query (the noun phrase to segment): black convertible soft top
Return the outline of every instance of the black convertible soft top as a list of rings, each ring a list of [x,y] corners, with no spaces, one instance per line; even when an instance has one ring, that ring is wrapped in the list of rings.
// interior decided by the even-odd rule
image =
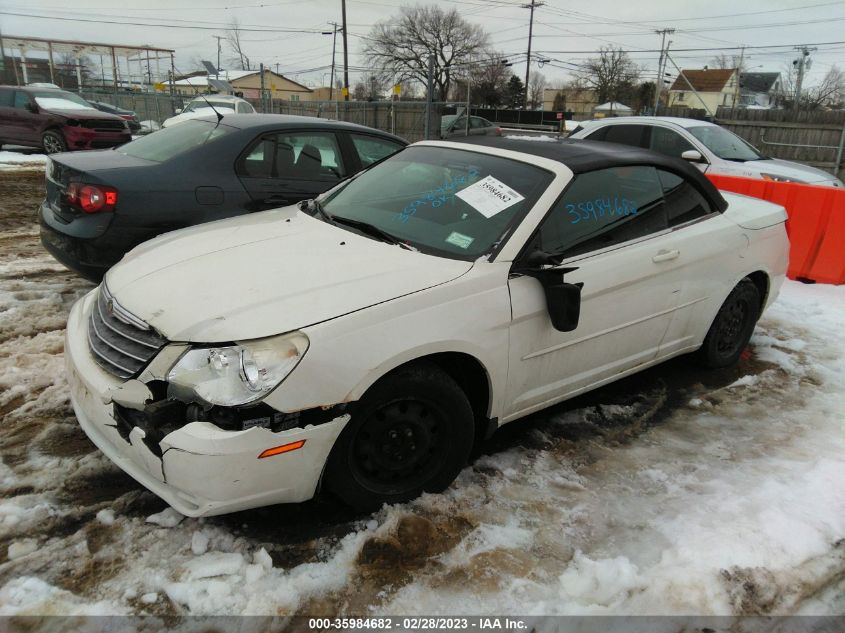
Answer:
[[[713,206],[723,212],[727,209],[728,204],[713,184],[697,169],[685,160],[666,156],[657,152],[614,143],[571,139],[559,141],[540,141],[483,136],[471,136],[460,138],[448,139],[455,142],[499,148],[523,153],[545,158],[562,163],[576,174],[607,168],[621,166],[649,165],[675,173],[691,182]]]

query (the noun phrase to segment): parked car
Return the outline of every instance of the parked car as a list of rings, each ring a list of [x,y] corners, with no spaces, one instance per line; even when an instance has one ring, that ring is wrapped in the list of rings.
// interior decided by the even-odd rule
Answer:
[[[46,198],[39,210],[42,243],[57,260],[88,278],[99,281],[105,271],[136,245],[164,232],[222,218],[291,204],[320,194],[352,174],[407,145],[401,138],[362,126],[313,118],[281,115],[227,115],[223,120],[197,119],[144,136],[113,151],[55,156],[46,169]]]
[[[0,86],[0,144],[10,144],[41,148],[48,154],[73,150],[109,148],[131,141],[131,134],[126,121],[117,116],[98,111],[82,98],[72,93],[57,89],[8,86]]]
[[[466,463],[472,447],[503,424],[678,355],[694,352],[703,366],[722,367],[737,362],[763,309],[773,302],[784,279],[788,253],[784,208],[760,200],[719,192],[693,166],[649,152],[590,142],[539,143],[521,140],[476,138],[463,142],[428,141],[412,145],[309,202],[169,233],[138,247],[108,273],[101,285],[76,303],[69,317],[65,354],[74,410],[87,436],[120,467],[183,514],[197,517],[311,498],[321,485],[357,508],[370,509],[446,488]]]
[[[502,132],[501,128],[497,126],[488,120],[477,116],[470,116],[468,129],[467,126],[467,117],[464,115],[443,115],[441,118],[441,138],[464,136],[501,136]]]
[[[141,129],[141,123],[135,111],[124,109],[109,103],[97,101],[89,101],[90,104],[98,110],[118,116],[127,121],[131,132],[134,134],[138,133]]]
[[[666,155],[687,160],[696,165],[703,172],[722,175],[738,176],[785,182],[805,183],[818,185],[845,186],[839,179],[824,171],[798,163],[767,157],[743,139],[722,127],[709,122],[691,119],[671,117],[620,117],[616,118],[581,122],[568,138],[612,142],[655,150]]]
[[[162,127],[166,127],[197,118],[214,116],[218,113],[225,115],[236,113],[241,114],[252,114],[256,112],[253,106],[243,99],[234,96],[216,95],[209,95],[202,97],[195,98],[182,109],[176,109],[176,115],[167,119],[163,122]]]

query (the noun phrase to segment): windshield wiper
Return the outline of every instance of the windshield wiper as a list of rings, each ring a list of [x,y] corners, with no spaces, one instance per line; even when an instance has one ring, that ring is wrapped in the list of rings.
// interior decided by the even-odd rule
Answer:
[[[359,220],[333,215],[332,218],[335,224],[343,224],[349,226],[381,241],[391,244],[398,245],[410,250],[418,250],[390,233],[389,233],[372,224]]]
[[[301,202],[299,205],[300,210],[305,211],[315,211],[322,216],[325,221],[331,224],[335,224],[334,217],[326,211],[322,204],[316,199],[309,199]]]

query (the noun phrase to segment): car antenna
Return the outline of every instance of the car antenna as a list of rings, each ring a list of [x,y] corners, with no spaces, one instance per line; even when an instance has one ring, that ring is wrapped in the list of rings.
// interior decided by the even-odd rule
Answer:
[[[214,112],[217,117],[218,126],[224,115],[217,111],[211,103],[207,99],[204,94],[198,94],[207,104]],[[178,68],[174,70],[181,73]]]
[[[211,103],[205,96],[204,94],[200,94],[200,96],[208,105],[214,112],[217,117],[218,125],[223,118],[223,114],[217,111]]]

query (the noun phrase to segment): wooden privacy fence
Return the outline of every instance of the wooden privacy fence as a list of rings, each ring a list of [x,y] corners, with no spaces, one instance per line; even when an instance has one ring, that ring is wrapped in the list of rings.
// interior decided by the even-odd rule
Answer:
[[[405,102],[375,101],[371,102],[317,101],[274,101],[271,109],[276,113],[333,119],[362,125],[393,133],[411,142],[425,139],[425,120],[426,108],[424,102]],[[431,108],[431,138],[439,137],[440,118],[439,111],[442,104],[434,103]]]

